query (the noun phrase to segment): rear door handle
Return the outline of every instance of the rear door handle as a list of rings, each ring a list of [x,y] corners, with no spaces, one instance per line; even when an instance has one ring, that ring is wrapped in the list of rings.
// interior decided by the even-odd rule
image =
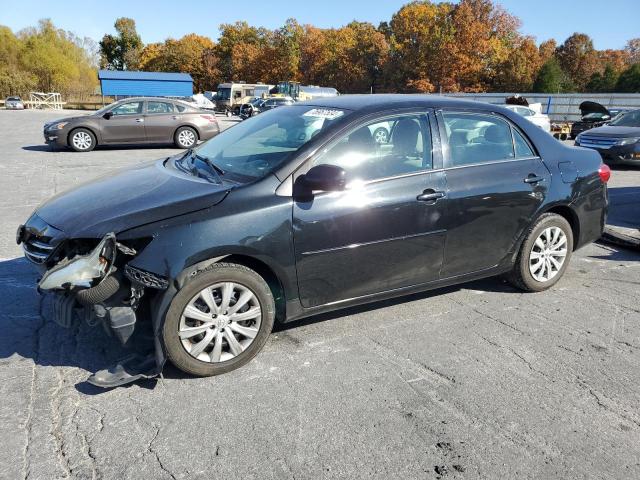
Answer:
[[[529,174],[524,180],[525,183],[531,184],[535,184],[544,181],[544,177],[538,176],[534,174]]]
[[[136,121],[138,123],[143,123],[144,121],[144,119],[142,118],[137,118]]]
[[[440,199],[446,196],[445,192],[441,191],[436,191],[433,189],[427,189],[421,194],[416,197],[417,201],[430,202],[436,202]]]

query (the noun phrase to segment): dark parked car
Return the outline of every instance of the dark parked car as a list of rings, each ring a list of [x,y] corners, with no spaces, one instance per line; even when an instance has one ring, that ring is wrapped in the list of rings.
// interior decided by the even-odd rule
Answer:
[[[122,100],[109,105],[89,115],[65,118],[46,123],[44,127],[44,137],[46,143],[60,147],[71,147],[74,151],[85,152],[93,150],[97,145],[174,143],[178,148],[191,148],[200,140],[208,140],[219,133],[219,127],[214,114],[200,109],[196,106],[181,101],[150,97],[141,97]]]
[[[610,165],[625,164],[636,165],[640,165],[640,109],[620,114],[605,126],[598,127],[578,135],[575,141],[575,145],[596,150],[600,153],[604,162]]]
[[[574,139],[581,133],[588,130],[602,126],[613,119],[618,115],[626,111],[625,109],[608,109],[599,103],[590,101],[585,101],[580,104],[579,108],[581,112],[581,120],[573,123],[571,126],[570,138]]]
[[[208,142],[185,153],[103,177],[55,197],[39,207],[16,234],[28,259],[42,267],[39,291],[53,294],[57,322],[70,325],[70,312],[80,305],[91,323],[103,323],[125,343],[136,329],[150,325],[156,339],[155,349],[146,360],[97,373],[90,381],[107,387],[159,372],[167,357],[179,368],[193,375],[214,375],[234,370],[255,356],[267,340],[275,321],[286,322],[327,311],[501,274],[524,291],[542,291],[554,285],[564,274],[573,251],[600,237],[606,220],[608,170],[596,152],[564,146],[520,115],[495,105],[432,96],[366,95],[318,99],[269,111],[230,128]],[[376,142],[371,133],[379,125],[390,127],[388,142]]]
[[[262,98],[255,98],[250,101],[240,106],[239,115],[242,120],[245,120],[260,113],[260,108],[266,100]]]

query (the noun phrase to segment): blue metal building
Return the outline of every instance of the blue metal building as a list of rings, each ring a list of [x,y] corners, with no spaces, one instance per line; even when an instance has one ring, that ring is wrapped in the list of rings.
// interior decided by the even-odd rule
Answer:
[[[183,73],[148,72],[132,71],[99,70],[98,75],[103,96],[173,96],[178,97],[193,95],[193,79],[189,74]]]

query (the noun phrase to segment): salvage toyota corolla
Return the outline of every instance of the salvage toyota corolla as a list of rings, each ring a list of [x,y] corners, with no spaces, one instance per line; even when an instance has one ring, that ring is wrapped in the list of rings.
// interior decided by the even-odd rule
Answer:
[[[330,310],[501,274],[523,291],[540,291],[555,285],[565,272],[573,251],[600,237],[605,222],[609,171],[595,151],[565,146],[519,115],[499,106],[431,96],[371,95],[322,99],[275,109],[236,125],[202,145],[172,157],[111,174],[57,196],[40,206],[16,234],[27,258],[43,268],[38,291],[52,296],[56,321],[67,326],[81,318],[93,325],[101,324],[124,343],[131,344],[138,331],[148,328],[155,340],[148,351],[93,376],[91,382],[108,387],[160,372],[167,358],[186,373],[204,376],[228,372],[250,361],[264,345],[276,321],[286,322]],[[384,142],[376,141],[371,134],[381,125],[390,131]]]

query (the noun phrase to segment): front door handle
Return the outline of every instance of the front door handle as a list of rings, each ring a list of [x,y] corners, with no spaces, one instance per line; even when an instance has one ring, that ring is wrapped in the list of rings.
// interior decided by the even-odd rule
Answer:
[[[137,118],[135,121],[138,123],[143,123],[144,121],[144,119],[142,118]]]
[[[437,191],[433,189],[427,189],[421,194],[416,197],[417,201],[430,202],[436,202],[440,199],[446,196],[445,192],[441,191]]]
[[[544,177],[538,176],[534,174],[529,174],[524,180],[525,183],[532,184],[536,184],[540,182],[544,181]]]

